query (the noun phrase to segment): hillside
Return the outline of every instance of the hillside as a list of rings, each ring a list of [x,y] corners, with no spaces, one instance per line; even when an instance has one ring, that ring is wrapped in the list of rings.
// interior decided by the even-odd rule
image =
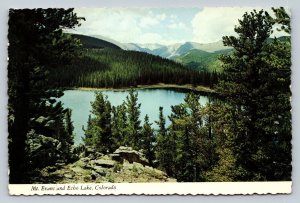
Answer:
[[[72,37],[75,38],[79,39],[81,43],[83,48],[108,48],[117,49],[121,49],[120,47],[110,42],[97,38],[89,36],[76,34],[71,34]]]
[[[159,56],[147,53],[149,48],[156,49],[160,49],[160,44],[148,44],[144,49],[134,44],[128,44],[133,49],[137,49],[140,51],[134,51],[124,50],[113,43],[93,37],[75,34],[71,34],[72,37],[80,40],[82,47],[78,49],[78,57],[73,60],[71,64],[62,67],[51,72],[49,81],[51,85],[58,87],[81,87],[104,88],[118,88],[135,86],[140,85],[150,85],[159,83],[183,85],[188,84],[210,86],[216,82],[218,76],[214,73],[206,73],[200,72],[184,58],[177,61],[172,60]],[[174,47],[169,48],[174,51],[178,49],[179,43]]]
[[[173,61],[174,60],[186,66],[195,70],[205,71],[212,72],[222,72],[221,62],[218,58],[220,54],[225,54],[225,55],[230,53],[231,49],[222,50],[218,51],[212,53],[201,50],[195,49],[189,51],[185,54],[177,57],[173,57]]]
[[[107,87],[127,87],[141,85],[147,85],[160,83],[175,84],[191,84],[208,86],[215,82],[216,77],[214,77],[186,67],[176,62],[156,56],[142,52],[132,51],[127,51],[119,49],[105,48],[100,49],[81,49],[81,56],[74,60],[71,65],[67,65],[52,72],[49,81],[52,85],[60,87]]]

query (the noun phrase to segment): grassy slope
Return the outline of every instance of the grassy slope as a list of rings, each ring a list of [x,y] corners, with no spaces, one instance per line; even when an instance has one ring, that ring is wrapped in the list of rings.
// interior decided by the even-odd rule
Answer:
[[[229,49],[218,51],[212,53],[200,50],[195,49],[190,51],[186,54],[175,58],[175,61],[179,62],[186,66],[196,70],[206,71],[213,72],[213,71],[220,72],[222,71],[221,66],[221,61],[217,59],[220,54],[227,54],[232,50],[230,49]]]

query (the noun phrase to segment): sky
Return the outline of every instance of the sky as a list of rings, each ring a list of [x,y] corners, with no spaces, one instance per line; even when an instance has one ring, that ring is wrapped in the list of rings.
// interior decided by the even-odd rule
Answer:
[[[238,19],[241,19],[243,15],[246,11],[252,11],[254,7],[204,7],[202,8],[83,8],[74,10],[79,17],[85,17],[87,21],[82,21],[82,25],[73,30],[67,31],[74,33],[100,37],[116,41],[122,43],[138,43],[142,44],[153,43],[167,45],[178,43],[190,42],[207,43],[215,42],[221,40],[224,35],[235,35],[234,28],[238,23]],[[263,8],[271,13],[271,8]],[[261,8],[254,8],[257,10],[263,9]]]

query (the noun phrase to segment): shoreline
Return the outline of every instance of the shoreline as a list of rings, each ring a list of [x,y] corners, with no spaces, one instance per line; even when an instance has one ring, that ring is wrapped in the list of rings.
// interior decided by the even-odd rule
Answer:
[[[215,93],[215,91],[209,87],[203,86],[197,85],[199,86],[194,86],[190,84],[180,85],[174,84],[170,84],[158,83],[160,84],[146,85],[138,85],[134,87],[113,88],[109,87],[110,88],[98,87],[100,88],[88,87],[81,87],[67,88],[65,89],[72,90],[93,91],[100,90],[105,90],[122,91],[126,91],[132,89],[162,89],[166,88],[188,90],[199,92],[208,93]]]

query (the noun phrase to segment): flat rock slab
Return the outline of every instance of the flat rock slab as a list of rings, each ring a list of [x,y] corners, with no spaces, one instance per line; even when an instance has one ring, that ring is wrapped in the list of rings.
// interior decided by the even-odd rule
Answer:
[[[111,168],[115,165],[115,161],[111,160],[108,160],[98,159],[96,160],[92,160],[91,163],[93,165],[100,166],[104,168]]]

